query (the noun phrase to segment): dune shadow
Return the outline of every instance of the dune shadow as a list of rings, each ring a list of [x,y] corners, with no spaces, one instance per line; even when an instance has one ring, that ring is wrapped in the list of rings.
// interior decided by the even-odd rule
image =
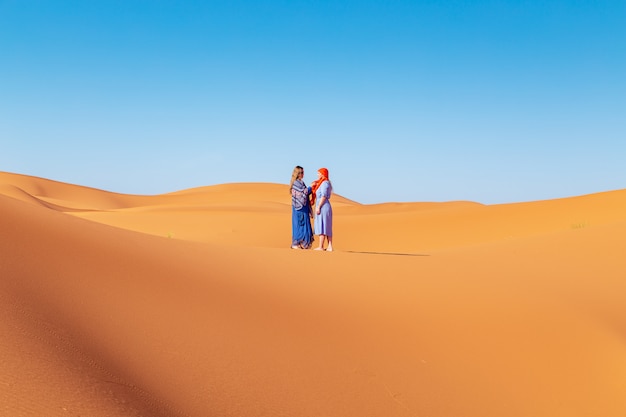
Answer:
[[[384,255],[401,256],[407,256],[426,257],[431,255],[426,254],[410,253],[388,252],[363,251],[344,251],[349,253],[366,254]]]

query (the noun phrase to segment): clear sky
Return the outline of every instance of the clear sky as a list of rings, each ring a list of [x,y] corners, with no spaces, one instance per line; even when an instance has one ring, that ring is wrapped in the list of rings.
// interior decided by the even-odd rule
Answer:
[[[337,193],[363,203],[468,200],[489,204],[548,199],[626,188],[626,0],[474,0],[281,0],[74,0],[0,0],[0,170],[32,175],[123,193],[156,194],[200,186],[236,182],[288,182],[294,165],[305,166],[305,181],[314,180],[316,168],[327,167]]]

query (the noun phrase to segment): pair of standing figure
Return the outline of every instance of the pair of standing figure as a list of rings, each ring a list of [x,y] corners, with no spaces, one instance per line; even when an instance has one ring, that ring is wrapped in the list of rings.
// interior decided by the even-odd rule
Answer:
[[[314,250],[323,250],[332,251],[332,208],[330,202],[332,191],[332,184],[330,183],[328,170],[324,168],[318,169],[318,179],[307,187],[303,180],[304,176],[304,169],[300,166],[296,166],[292,174],[290,189],[290,193],[292,197],[292,249],[310,249],[313,243],[313,233],[319,236],[319,246]],[[310,220],[315,212],[313,230]],[[325,249],[326,241],[328,244]]]

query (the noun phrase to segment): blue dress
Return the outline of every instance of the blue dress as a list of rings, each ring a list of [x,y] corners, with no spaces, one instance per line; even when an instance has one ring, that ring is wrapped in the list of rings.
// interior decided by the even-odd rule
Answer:
[[[292,246],[300,246],[304,248],[309,248],[313,241],[313,233],[310,218],[310,213],[309,196],[311,189],[305,185],[303,181],[299,180],[296,180],[293,185],[291,190],[292,196]]]
[[[325,196],[327,199],[321,207],[320,214],[316,214],[314,225],[316,235],[324,235],[332,237],[332,208],[330,203],[330,199],[332,192],[332,187],[328,181],[324,181],[317,190],[316,197],[316,203],[318,207],[322,196]]]

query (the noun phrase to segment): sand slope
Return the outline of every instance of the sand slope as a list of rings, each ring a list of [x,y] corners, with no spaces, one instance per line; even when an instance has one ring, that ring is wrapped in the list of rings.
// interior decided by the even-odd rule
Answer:
[[[227,184],[156,196],[130,196],[15,174],[0,173],[0,314],[0,416],[209,416],[626,416],[626,279],[626,190],[556,200],[489,206],[468,202],[362,205],[334,195],[336,253],[289,250],[290,210],[286,184]]]

